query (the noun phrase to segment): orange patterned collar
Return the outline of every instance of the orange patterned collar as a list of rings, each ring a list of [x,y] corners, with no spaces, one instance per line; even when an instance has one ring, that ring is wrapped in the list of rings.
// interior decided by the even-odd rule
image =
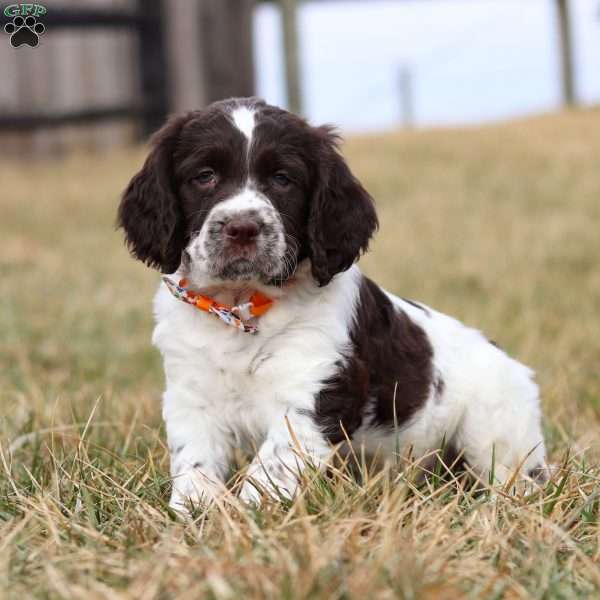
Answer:
[[[251,296],[249,302],[235,306],[230,306],[217,302],[209,297],[189,289],[187,279],[181,279],[177,284],[164,275],[163,281],[174,297],[216,317],[226,324],[247,333],[256,333],[258,330],[256,326],[245,322],[251,318],[261,316],[271,308],[273,301],[258,291]]]

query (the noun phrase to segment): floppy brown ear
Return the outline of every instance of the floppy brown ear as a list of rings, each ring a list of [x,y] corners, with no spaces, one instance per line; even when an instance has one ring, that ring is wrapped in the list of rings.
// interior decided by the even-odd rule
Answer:
[[[337,149],[338,138],[329,127],[321,127],[316,130],[321,137],[321,150],[319,154],[319,175],[316,192],[313,197],[309,215],[308,230],[309,250],[312,266],[312,274],[321,287],[325,285],[338,273],[347,270],[368,247],[369,240],[378,227],[378,222],[372,198],[353,175]]]
[[[153,137],[150,143],[153,147],[142,168],[132,179],[123,194],[118,211],[117,223],[125,232],[126,243],[132,255],[149,266],[160,269],[164,273],[174,272],[179,267],[182,253],[185,247],[185,231],[173,178],[172,157],[181,128],[188,119],[187,115],[171,119]]]

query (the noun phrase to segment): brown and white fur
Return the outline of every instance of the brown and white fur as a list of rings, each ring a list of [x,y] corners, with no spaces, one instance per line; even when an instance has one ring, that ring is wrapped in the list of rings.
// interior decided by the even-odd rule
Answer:
[[[247,501],[260,502],[260,491],[292,497],[297,490],[297,475],[305,464],[297,455],[296,441],[314,465],[324,466],[333,446],[348,437],[356,444],[390,457],[398,448],[419,457],[437,448],[443,440],[464,458],[473,471],[486,479],[491,472],[503,483],[519,468],[525,476],[537,473],[545,463],[538,391],[530,370],[487,340],[482,334],[426,306],[396,297],[366,278],[355,264],[378,225],[372,199],[351,172],[337,149],[337,137],[329,127],[312,127],[297,116],[253,98],[226,100],[172,119],[155,135],[150,156],[124,192],[118,219],[133,255],[147,264],[188,279],[191,287],[227,304],[245,302],[257,289],[275,300],[272,308],[257,320],[258,334],[245,334],[174,298],[161,283],[154,302],[156,325],[152,339],[163,355],[166,380],[163,408],[171,457],[172,507],[184,513],[189,503],[211,498],[223,489],[234,448],[258,448],[241,495]]]

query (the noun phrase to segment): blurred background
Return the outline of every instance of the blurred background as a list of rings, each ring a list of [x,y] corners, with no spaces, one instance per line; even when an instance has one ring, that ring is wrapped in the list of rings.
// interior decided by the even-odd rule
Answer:
[[[374,132],[392,128],[474,124],[556,110],[565,105],[588,105],[600,101],[600,0],[88,0],[66,1],[48,0],[40,5],[47,11],[36,18],[46,26],[37,47],[11,47],[8,34],[0,31],[0,141],[4,154],[52,156],[83,145],[99,149],[132,143],[158,127],[168,113],[202,106],[211,101],[233,95],[256,95],[305,115],[313,122],[336,122],[344,132]],[[11,20],[15,4],[3,3],[2,26]]]

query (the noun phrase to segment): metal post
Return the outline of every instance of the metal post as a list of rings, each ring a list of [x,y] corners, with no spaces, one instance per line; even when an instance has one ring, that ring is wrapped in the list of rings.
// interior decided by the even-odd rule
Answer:
[[[414,125],[414,105],[413,82],[413,78],[412,69],[407,65],[403,65],[400,70],[399,82],[400,92],[400,104],[403,127],[410,128]]]
[[[300,64],[298,34],[297,18],[298,0],[280,0],[284,48],[285,70],[287,99],[288,109],[293,113],[302,114],[302,98],[300,76]]]
[[[561,72],[563,102],[568,107],[573,107],[576,103],[574,77],[573,46],[572,41],[570,11],[569,0],[557,0],[557,7],[559,24]]]

